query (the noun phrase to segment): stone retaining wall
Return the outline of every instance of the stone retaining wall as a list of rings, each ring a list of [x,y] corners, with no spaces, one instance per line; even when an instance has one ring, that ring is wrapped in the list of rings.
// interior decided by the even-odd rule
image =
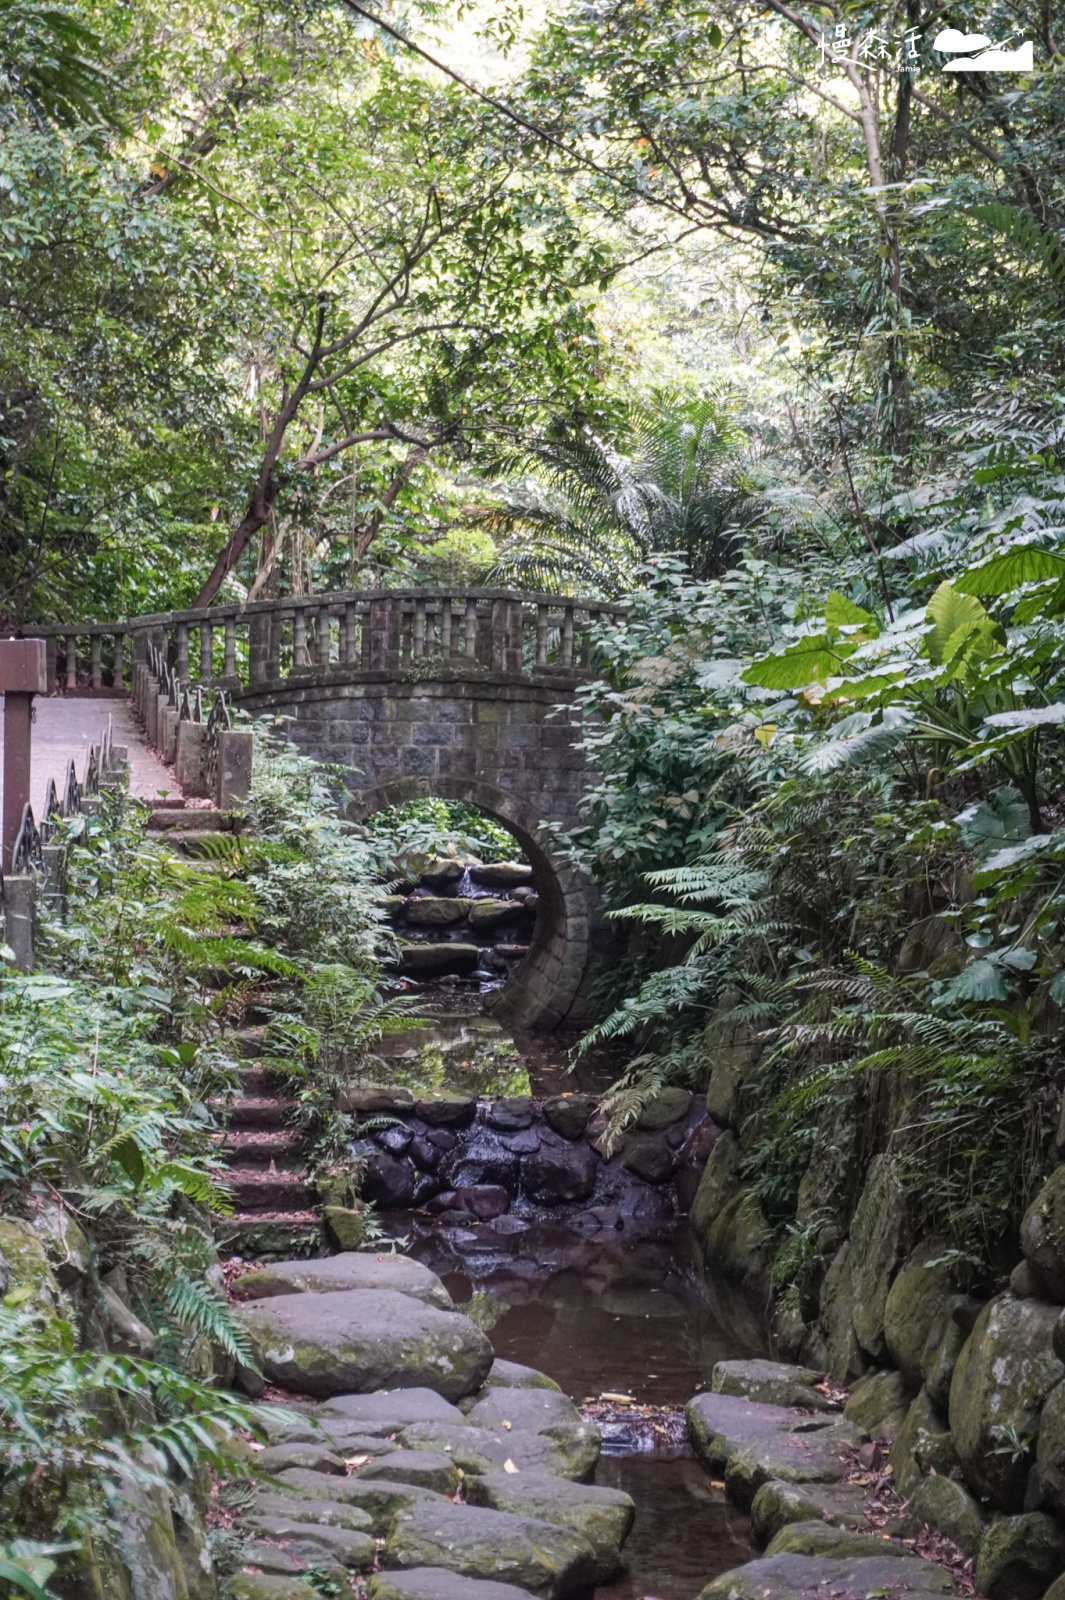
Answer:
[[[577,1229],[588,1233],[669,1219],[688,1208],[716,1133],[702,1105],[684,1090],[666,1089],[645,1108],[637,1125],[621,1137],[615,1150],[608,1150],[604,1137],[608,1121],[594,1096],[574,1093],[538,1100],[528,1097],[481,1099],[455,1092],[420,1098],[410,1090],[374,1086],[347,1091],[343,1107],[361,1117],[368,1128],[353,1150],[366,1163],[361,1193],[384,1210],[423,1207],[460,1219],[490,1220],[507,1216],[567,1215]]]

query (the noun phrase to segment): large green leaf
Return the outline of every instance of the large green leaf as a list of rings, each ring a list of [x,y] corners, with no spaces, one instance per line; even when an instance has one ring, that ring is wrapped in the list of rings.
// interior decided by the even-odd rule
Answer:
[[[1029,582],[1065,578],[1065,556],[1044,549],[1028,545],[999,555],[980,565],[964,572],[954,580],[954,587],[960,594],[974,596],[980,595],[991,596],[1006,594]]]
[[[984,728],[994,729],[1027,730],[1047,726],[1059,726],[1065,723],[1065,702],[1057,702],[1049,705],[1013,710],[994,714],[986,718]]]
[[[825,634],[805,636],[782,652],[755,660],[743,674],[743,681],[757,686],[774,689],[792,689],[816,682],[822,682],[834,673],[838,672],[849,650],[834,646]]]
[[[829,627],[846,628],[861,626],[868,637],[878,637],[880,628],[875,617],[838,591],[832,591],[828,596],[825,608],[825,619]]]
[[[926,647],[929,659],[938,664],[945,660],[948,643],[955,652],[960,641],[954,637],[961,630],[974,628],[988,616],[985,610],[976,598],[959,593],[948,580],[939,585],[928,604],[926,617],[933,629],[926,637]]]

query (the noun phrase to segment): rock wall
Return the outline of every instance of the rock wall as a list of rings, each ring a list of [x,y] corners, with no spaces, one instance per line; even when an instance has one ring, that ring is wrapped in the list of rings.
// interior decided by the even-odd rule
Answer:
[[[645,1107],[636,1126],[611,1150],[604,1140],[607,1122],[594,1096],[574,1093],[538,1100],[528,1097],[479,1098],[461,1093],[435,1091],[424,1099],[407,1089],[371,1086],[347,1091],[343,1106],[369,1122],[388,1117],[354,1147],[366,1166],[360,1192],[383,1209],[427,1206],[430,1210],[487,1220],[507,1215],[570,1214],[574,1226],[585,1233],[672,1218],[689,1204],[716,1132],[703,1106],[683,1089],[665,1089]]]
[[[111,1523],[118,1537],[90,1540],[62,1563],[49,1588],[64,1600],[215,1600],[219,1591],[208,1544],[205,1515],[209,1486],[198,1477],[153,1486],[131,1475],[120,1483]],[[0,1291],[9,1306],[31,1308],[67,1322],[78,1349],[150,1358],[154,1351],[153,1335],[131,1310],[121,1271],[99,1274],[96,1249],[69,1210],[43,1194],[33,1196],[24,1216],[0,1215]],[[47,1537],[48,1529],[26,1526],[18,1505],[5,1501],[4,1519],[15,1518],[12,1536]],[[143,1394],[137,1400],[142,1425],[151,1423],[151,1400]]]
[[[885,1101],[862,1126],[846,1111],[819,1129],[799,1193],[798,1227],[805,1227],[823,1267],[812,1307],[791,1290],[777,1299],[773,1313],[780,1352],[825,1372],[851,1392],[846,1415],[885,1443],[894,1482],[923,1522],[957,1544],[973,1560],[977,1591],[998,1600],[1065,1600],[1065,1339],[1065,1165],[1057,1168],[1023,1218],[1015,1267],[1006,1286],[988,1298],[966,1291],[963,1261],[942,1240],[924,1236],[907,1200],[886,1136],[905,1114],[905,1093],[887,1084]],[[745,1090],[757,1073],[758,1043],[744,1035],[710,1036],[715,1054],[706,1103],[724,1130],[713,1145],[689,1216],[707,1271],[729,1275],[772,1302],[780,1240],[773,1235],[745,1170]]]

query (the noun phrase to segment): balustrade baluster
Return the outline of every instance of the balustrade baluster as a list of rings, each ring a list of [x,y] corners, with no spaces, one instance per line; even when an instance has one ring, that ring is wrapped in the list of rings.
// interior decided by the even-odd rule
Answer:
[[[426,628],[426,604],[423,598],[416,598],[414,605],[413,628],[413,655],[416,660],[425,656]]]
[[[536,663],[538,667],[546,666],[548,661],[549,606],[540,603],[537,607],[536,651]]]
[[[360,638],[360,664],[365,669],[370,669],[373,662],[373,648],[372,607],[368,605],[358,607],[361,633]]]
[[[183,683],[188,681],[189,673],[189,632],[187,623],[179,622],[176,628],[177,660],[177,675]]]
[[[349,602],[345,606],[343,628],[343,640],[342,659],[349,664],[355,663],[358,658],[358,610],[354,603]]]
[[[561,666],[572,668],[574,660],[574,621],[572,605],[568,605],[564,608],[563,619],[561,653]]]
[[[270,680],[275,680],[281,677],[281,638],[283,619],[280,612],[269,612],[264,617],[264,627],[266,635],[266,654],[265,677]]]
[[[323,607],[316,613],[317,633],[317,662],[319,666],[326,667],[330,666],[331,648],[331,627],[332,623],[331,614],[328,607]]]
[[[71,634],[66,636],[66,673],[65,686],[68,691],[76,689],[77,685],[77,671],[76,650],[77,640],[75,635]]]
[[[236,678],[236,619],[232,616],[227,616],[224,622],[224,651],[223,676],[227,681]]]
[[[468,598],[466,602],[465,615],[465,656],[469,659],[475,659],[477,652],[477,641],[478,623],[475,599]]]
[[[297,671],[306,667],[308,663],[306,637],[306,622],[305,609],[301,606],[294,609],[293,630],[293,671]]]
[[[203,622],[199,625],[200,647],[200,657],[199,678],[205,682],[210,681],[213,677],[213,625],[209,622]]]
[[[101,645],[101,636],[97,633],[93,633],[91,637],[91,685],[94,690],[99,690],[102,686]]]
[[[124,670],[125,636],[123,632],[117,630],[113,636],[113,652],[112,687],[118,690],[124,689]]]
[[[450,597],[444,597],[441,603],[440,624],[440,646],[441,654],[445,657],[450,657],[452,646],[452,602]]]

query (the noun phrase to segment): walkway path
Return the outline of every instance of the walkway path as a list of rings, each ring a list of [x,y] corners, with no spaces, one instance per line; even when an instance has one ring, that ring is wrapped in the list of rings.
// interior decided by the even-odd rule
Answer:
[[[36,817],[43,804],[48,781],[52,777],[61,793],[68,762],[73,758],[79,781],[84,778],[88,747],[101,741],[111,717],[114,743],[128,747],[130,763],[130,794],[149,800],[165,793],[177,798],[181,793],[174,776],[146,746],[128,701],[119,698],[37,697],[34,703],[36,718],[32,731],[31,799]],[[0,752],[3,746],[3,731],[0,717]]]

